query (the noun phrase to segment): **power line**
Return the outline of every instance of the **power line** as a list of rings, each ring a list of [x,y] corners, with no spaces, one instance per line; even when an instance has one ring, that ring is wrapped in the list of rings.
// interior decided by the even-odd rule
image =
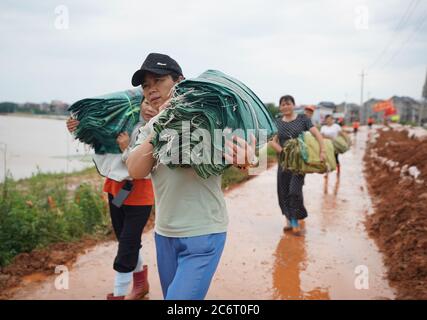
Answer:
[[[414,11],[418,5],[420,0],[412,0],[407,7],[404,13],[399,21],[393,30],[391,38],[390,38],[383,49],[373,62],[369,65],[368,69],[373,69],[373,68],[381,59],[387,52],[388,51],[399,32],[405,25],[408,22]]]
[[[424,15],[422,15],[416,23],[414,28],[413,30],[406,39],[390,58],[390,59],[385,62],[380,68],[383,69],[387,66],[393,61],[395,57],[399,55],[399,54],[403,49],[418,33],[422,28],[427,19],[427,10]]]
[[[366,74],[363,69],[361,75],[360,73],[361,79],[361,88],[360,105],[360,110],[362,111],[362,115],[363,115],[361,119],[360,119],[363,125],[365,123],[366,115],[366,110],[364,104],[364,81]]]

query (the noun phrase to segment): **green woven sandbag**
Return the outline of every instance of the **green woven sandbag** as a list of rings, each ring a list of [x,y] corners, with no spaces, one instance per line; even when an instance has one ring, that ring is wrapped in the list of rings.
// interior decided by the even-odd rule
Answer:
[[[133,89],[104,95],[99,97],[82,99],[71,105],[68,109],[75,118],[80,122],[74,134],[77,139],[84,143],[89,145],[94,148],[96,154],[102,154],[111,153],[116,154],[121,153],[120,149],[116,141],[117,136],[122,132],[128,132],[130,135],[134,127],[139,120],[140,105],[143,98],[142,93],[140,89]]]
[[[348,151],[350,147],[350,143],[349,142],[346,138],[341,135],[340,135],[335,139],[333,141],[333,145],[335,149],[335,152],[339,154],[342,154]]]
[[[336,169],[336,161],[334,151],[334,147],[332,143],[329,139],[324,139],[326,158],[326,162],[321,162],[319,155],[320,151],[320,147],[315,137],[309,132],[305,132],[299,140],[300,146],[303,152],[304,165],[303,163],[302,171],[306,173],[324,173],[332,171]]]
[[[291,139],[287,140],[283,147],[282,151],[279,156],[279,163],[283,170],[290,171],[294,173],[301,174],[305,173],[302,170],[303,166],[303,162],[304,162],[301,150],[299,141],[295,138],[296,139]]]
[[[279,163],[283,169],[297,174],[318,173],[324,173],[332,171],[336,169],[336,162],[334,154],[334,149],[331,141],[324,139],[326,156],[326,162],[321,162],[319,157],[320,147],[314,136],[309,132],[303,132],[295,139],[289,139],[285,144],[279,158]]]
[[[222,154],[224,147],[224,139],[216,140],[214,129],[223,130],[227,128],[231,130],[241,129],[243,131],[235,134],[249,142],[249,129],[258,138],[261,130],[266,130],[268,140],[278,131],[270,113],[258,97],[247,87],[241,82],[218,71],[208,70],[196,78],[185,80],[175,86],[170,105],[153,124],[154,134],[152,141],[154,148],[153,155],[160,161],[166,154],[178,153],[180,161],[176,164],[170,162],[166,164],[169,168],[184,167],[192,167],[200,177],[207,178],[213,175],[220,175],[229,165],[224,162],[217,164],[214,158],[215,149]],[[197,128],[206,129],[210,134],[211,140],[207,142],[211,151],[211,155],[207,157],[203,163],[194,163],[187,153],[202,141],[191,140],[184,144],[182,137],[182,121],[188,121],[190,125],[189,132],[194,132]],[[178,140],[175,145],[172,136],[166,141],[162,141],[161,134],[166,129],[172,129],[178,132]],[[186,155],[189,160],[186,164],[182,161]],[[257,148],[261,147],[259,139],[257,141]],[[172,150],[177,144],[180,150]]]

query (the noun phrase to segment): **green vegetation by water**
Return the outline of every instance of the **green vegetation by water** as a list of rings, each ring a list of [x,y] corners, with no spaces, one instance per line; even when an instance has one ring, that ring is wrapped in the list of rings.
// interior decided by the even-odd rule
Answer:
[[[110,226],[106,204],[102,196],[102,191],[99,186],[95,186],[84,180],[76,186],[75,190],[70,190],[63,174],[45,174],[39,173],[28,179],[16,181],[7,178],[6,183],[0,185],[0,266],[7,265],[18,253],[29,252],[37,248],[42,248],[52,243],[76,241],[80,239],[85,235],[92,235],[101,236],[109,233]],[[83,177],[95,169],[88,169],[73,175]]]

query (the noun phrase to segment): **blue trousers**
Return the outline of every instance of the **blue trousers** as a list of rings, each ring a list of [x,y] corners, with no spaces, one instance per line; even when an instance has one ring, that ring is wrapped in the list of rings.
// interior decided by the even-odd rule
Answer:
[[[225,243],[226,237],[226,233],[219,233],[200,236],[180,238],[165,237],[156,233],[155,238],[158,270],[163,294],[165,300],[203,300],[207,293],[213,276],[217,268]]]

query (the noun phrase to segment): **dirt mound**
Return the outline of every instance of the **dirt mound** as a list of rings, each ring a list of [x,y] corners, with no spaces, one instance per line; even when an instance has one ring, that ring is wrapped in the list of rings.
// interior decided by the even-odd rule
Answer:
[[[54,274],[56,266],[61,265],[66,265],[70,267],[76,260],[79,254],[84,253],[86,249],[95,245],[99,240],[87,238],[78,242],[68,243],[57,243],[52,245],[47,248],[33,251],[29,253],[23,253],[16,256],[11,264],[5,267],[0,270],[0,299],[8,298],[10,294],[6,289],[12,288],[18,286],[24,277],[32,274],[36,272],[48,275]]]
[[[401,168],[405,165],[410,166],[416,166],[421,173],[420,178],[427,181],[427,138],[419,139],[414,137],[408,138],[408,131],[404,130],[402,131],[390,130],[388,131],[379,131],[381,139],[380,137],[373,147],[377,149],[380,156],[399,162]]]
[[[84,252],[85,249],[94,245],[98,242],[94,239],[86,239],[81,241],[73,243],[60,243],[54,244],[47,249],[39,250],[35,250],[30,253],[22,253],[15,258],[12,264],[6,267],[1,271],[5,274],[11,274],[19,276],[24,276],[30,274],[35,271],[52,273],[57,265],[68,265],[73,263],[76,257],[75,253],[79,253]]]
[[[375,213],[368,217],[367,226],[370,233],[376,240],[385,257],[385,263],[388,268],[388,277],[391,283],[398,290],[397,299],[427,299],[427,160],[427,139],[422,140],[408,137],[408,132],[391,130],[385,131],[379,130],[375,141],[369,144],[365,157],[366,175],[370,191],[374,199]],[[415,167],[416,177],[408,174],[408,167]],[[384,164],[384,159],[391,160],[392,165]]]

